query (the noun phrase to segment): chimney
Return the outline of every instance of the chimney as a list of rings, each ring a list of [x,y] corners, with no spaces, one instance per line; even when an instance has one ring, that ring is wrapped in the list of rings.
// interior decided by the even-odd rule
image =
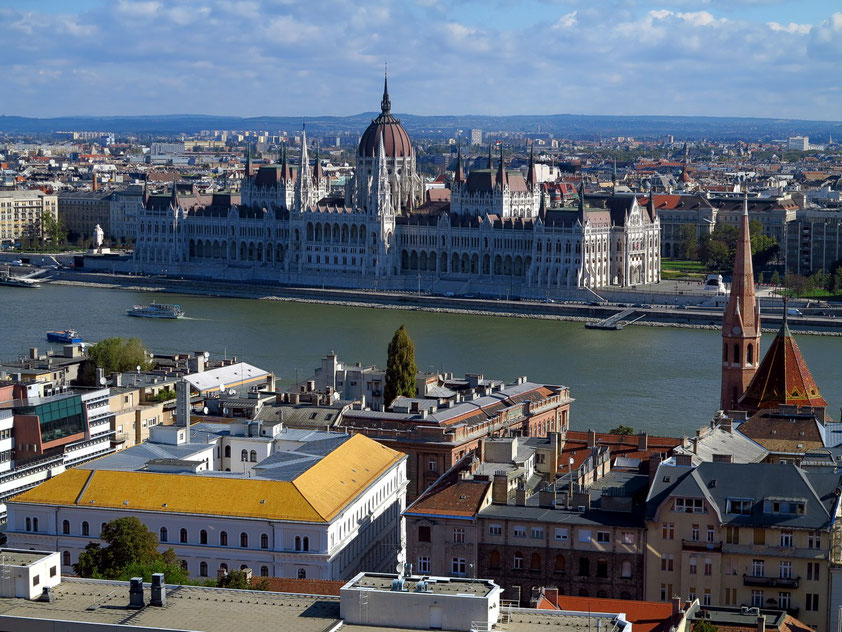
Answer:
[[[652,455],[649,460],[649,487],[651,488],[655,478],[657,471],[662,459],[660,453]]]
[[[551,603],[558,608],[558,599],[559,591],[557,587],[544,587],[544,597]]]
[[[757,618],[756,623],[756,632],[766,632],[766,622],[765,615],[760,614]]]
[[[527,493],[526,489],[519,484],[516,490],[515,495],[515,504],[518,506],[525,506],[526,501],[527,497]]]
[[[289,403],[294,405],[298,405],[300,401],[300,395],[297,393],[290,393],[289,396]]]
[[[31,347],[29,350],[29,359],[36,360],[38,359],[38,349],[35,347]]]
[[[713,462],[733,463],[733,454],[713,454],[712,457]]]
[[[673,596],[671,600],[672,608],[672,612],[673,616],[678,615],[681,609],[681,598],[677,596]]]
[[[114,374],[114,385],[117,387],[122,387],[123,383],[122,378],[122,374],[118,372]]]
[[[539,491],[539,506],[542,508],[555,508],[556,493],[553,485],[548,485]]]
[[[676,454],[675,457],[675,462],[677,466],[692,467],[692,456],[685,454]]]
[[[550,446],[550,459],[548,479],[553,483],[557,476],[561,453],[561,437],[560,433],[553,431],[547,433],[547,435]]]
[[[590,429],[588,430],[587,441],[587,446],[590,448],[595,447],[596,443],[596,434],[594,430]]]
[[[698,436],[692,439],[693,448],[693,452],[694,454],[698,454],[698,450],[699,438]]]
[[[506,504],[508,500],[508,479],[505,472],[495,472],[492,483],[492,503]]]
[[[152,606],[161,607],[166,606],[166,591],[163,573],[153,573],[151,577],[151,590],[150,605]]]
[[[307,388],[306,391],[311,392],[315,390],[315,381],[313,380],[308,380],[306,384]]]
[[[130,579],[130,602],[128,607],[132,609],[140,609],[145,607],[143,588],[143,579],[140,577],[135,577]]]
[[[725,418],[720,421],[719,424],[720,429],[726,432],[731,433],[733,428],[732,424],[732,420],[729,418]]]
[[[645,432],[641,432],[638,436],[638,451],[648,451],[648,434]]]

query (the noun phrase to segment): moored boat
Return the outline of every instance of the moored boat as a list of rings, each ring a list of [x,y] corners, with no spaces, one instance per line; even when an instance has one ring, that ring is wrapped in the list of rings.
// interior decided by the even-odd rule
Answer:
[[[70,329],[60,331],[47,331],[47,340],[50,342],[55,342],[69,344],[77,344],[83,342],[82,338],[78,334],[76,330]]]

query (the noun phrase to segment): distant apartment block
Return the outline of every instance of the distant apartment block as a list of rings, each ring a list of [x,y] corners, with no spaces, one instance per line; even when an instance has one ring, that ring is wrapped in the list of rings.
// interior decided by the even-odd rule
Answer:
[[[58,206],[57,196],[39,191],[0,191],[0,243],[12,243],[24,238],[40,238],[42,234],[44,215],[48,213],[57,218]]]

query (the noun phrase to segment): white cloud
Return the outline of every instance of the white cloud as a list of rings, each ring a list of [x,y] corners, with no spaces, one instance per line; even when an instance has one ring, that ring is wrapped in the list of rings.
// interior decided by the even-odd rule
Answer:
[[[772,30],[778,32],[784,32],[794,34],[799,34],[804,35],[809,33],[812,28],[812,25],[806,24],[800,24],[792,22],[785,25],[777,22],[767,22],[767,26]]]
[[[564,15],[553,25],[553,29],[558,30],[571,28],[577,24],[577,20],[576,18],[578,11],[575,10],[571,12]]]

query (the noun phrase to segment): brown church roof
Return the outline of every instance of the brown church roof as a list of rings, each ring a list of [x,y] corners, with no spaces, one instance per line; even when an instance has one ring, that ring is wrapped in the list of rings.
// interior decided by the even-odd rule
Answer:
[[[820,407],[827,407],[827,402],[823,399],[785,320],[783,325],[766,354],[758,370],[745,393],[739,401],[740,408],[752,411],[777,408],[782,405],[790,405]]]

